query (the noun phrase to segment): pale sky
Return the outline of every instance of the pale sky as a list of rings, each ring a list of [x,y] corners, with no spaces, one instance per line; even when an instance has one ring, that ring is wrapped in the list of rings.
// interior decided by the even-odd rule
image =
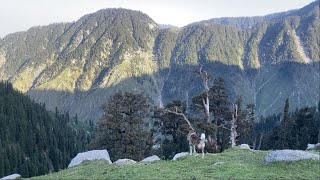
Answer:
[[[316,0],[0,0],[0,37],[2,38],[6,35],[14,32],[27,30],[33,26],[46,25],[57,22],[70,22],[78,20],[82,16],[86,14],[95,12],[101,9],[110,8],[119,8],[119,7],[141,11],[147,14],[156,22],[160,24],[169,24],[181,27],[193,22],[219,17],[254,16],[286,11],[302,7]]]

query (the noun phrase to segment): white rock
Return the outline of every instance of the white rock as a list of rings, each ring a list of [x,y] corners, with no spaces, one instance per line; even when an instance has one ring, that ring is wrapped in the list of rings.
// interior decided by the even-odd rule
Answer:
[[[189,153],[187,152],[182,152],[177,154],[173,157],[172,161],[173,160],[174,161],[180,158],[187,156]]]
[[[19,174],[11,174],[13,175],[6,176],[0,179],[3,180],[12,180],[21,178],[21,175]]]
[[[247,144],[242,144],[238,146],[240,149],[246,149],[250,150],[250,146]]]
[[[113,164],[118,165],[125,165],[132,164],[136,164],[136,161],[135,161],[131,159],[118,159],[118,160],[113,163]]]
[[[309,144],[307,145],[307,149],[305,150],[313,150],[320,149],[320,143],[316,143],[318,144]]]
[[[273,151],[265,157],[265,161],[266,163],[270,163],[276,161],[295,161],[307,159],[320,160],[320,155],[307,152],[299,150],[275,150],[277,151]]]
[[[93,150],[91,151],[84,152],[82,153],[78,153],[76,157],[72,159],[69,165],[68,164],[68,168],[71,167],[78,165],[85,161],[101,160],[105,160],[106,161],[110,164],[112,164],[109,154],[107,150]]]
[[[160,160],[160,159],[157,155],[153,155],[153,156],[148,157],[142,160],[141,162],[151,162]]]

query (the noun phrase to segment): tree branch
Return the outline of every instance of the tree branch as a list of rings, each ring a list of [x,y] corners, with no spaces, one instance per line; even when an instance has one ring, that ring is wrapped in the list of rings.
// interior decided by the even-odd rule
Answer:
[[[195,130],[194,129],[191,124],[187,117],[182,113],[178,113],[177,110],[177,109],[176,107],[176,111],[172,111],[167,109],[164,111],[167,112],[177,115],[182,116],[187,123],[191,129],[191,130]]]
[[[220,124],[219,128],[220,127],[227,130],[231,131],[233,130],[225,127],[226,126],[221,126]]]

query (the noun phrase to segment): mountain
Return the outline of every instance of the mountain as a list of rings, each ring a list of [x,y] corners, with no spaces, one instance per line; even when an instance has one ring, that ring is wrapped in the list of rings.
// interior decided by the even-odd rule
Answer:
[[[159,24],[159,27],[163,29],[170,28],[176,28],[178,27],[170,24]]]
[[[57,106],[74,114],[78,113],[80,119],[95,119],[101,115],[100,107],[115,91],[143,92],[152,99],[154,104],[160,106],[176,99],[184,100],[189,104],[192,97],[200,93],[203,89],[199,79],[194,72],[198,69],[200,64],[213,76],[211,80],[220,76],[225,79],[231,98],[240,95],[244,96],[244,103],[256,103],[258,115],[265,115],[281,111],[286,97],[290,97],[292,108],[308,105],[316,105],[319,98],[319,46],[320,42],[319,31],[319,0],[300,9],[258,18],[250,23],[237,18],[233,19],[234,23],[214,22],[204,22],[194,23],[182,28],[162,28],[148,16],[138,11],[123,9],[104,9],[92,14],[85,15],[76,22],[68,23],[52,24],[48,26],[34,27],[25,32],[21,32],[8,35],[0,41],[0,79],[12,82],[14,87],[27,94],[38,102],[45,102],[48,109],[53,110]]]
[[[257,25],[266,21],[270,21],[291,16],[301,15],[307,12],[310,12],[311,9],[317,6],[319,6],[319,2],[318,1],[314,1],[301,9],[289,10],[291,11],[276,13],[263,16],[243,17],[226,17],[209,19],[194,23],[194,24],[199,23],[206,23],[217,24],[234,26],[243,30],[249,29]]]

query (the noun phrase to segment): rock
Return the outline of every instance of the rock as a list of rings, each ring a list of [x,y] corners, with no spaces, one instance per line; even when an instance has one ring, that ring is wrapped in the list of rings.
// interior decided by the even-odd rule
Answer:
[[[153,156],[148,157],[142,160],[141,162],[152,162],[156,161],[161,160],[157,155],[153,155]]]
[[[240,149],[246,149],[250,150],[250,146],[247,144],[242,144],[238,146]]]
[[[188,155],[190,153],[186,152],[182,152],[177,154],[173,157],[172,161],[173,160],[174,161],[178,159]]]
[[[132,164],[136,164],[136,161],[135,161],[131,159],[118,159],[118,160],[113,163],[113,164],[118,165],[125,165]]]
[[[305,150],[320,150],[320,143],[316,143],[318,144],[309,144],[307,145],[307,149]]]
[[[276,161],[295,161],[307,159],[320,160],[320,155],[315,154],[299,150],[275,150],[277,151],[273,151],[265,157],[265,161],[266,163],[270,163]]]
[[[68,164],[68,168],[71,167],[78,165],[85,161],[101,160],[105,160],[106,161],[110,164],[112,164],[109,154],[107,150],[93,150],[91,151],[84,152],[82,153],[78,153],[76,157],[72,159],[69,165]]]
[[[11,180],[20,179],[21,177],[21,175],[19,174],[11,174],[13,175],[6,176],[0,179],[3,180]]]

